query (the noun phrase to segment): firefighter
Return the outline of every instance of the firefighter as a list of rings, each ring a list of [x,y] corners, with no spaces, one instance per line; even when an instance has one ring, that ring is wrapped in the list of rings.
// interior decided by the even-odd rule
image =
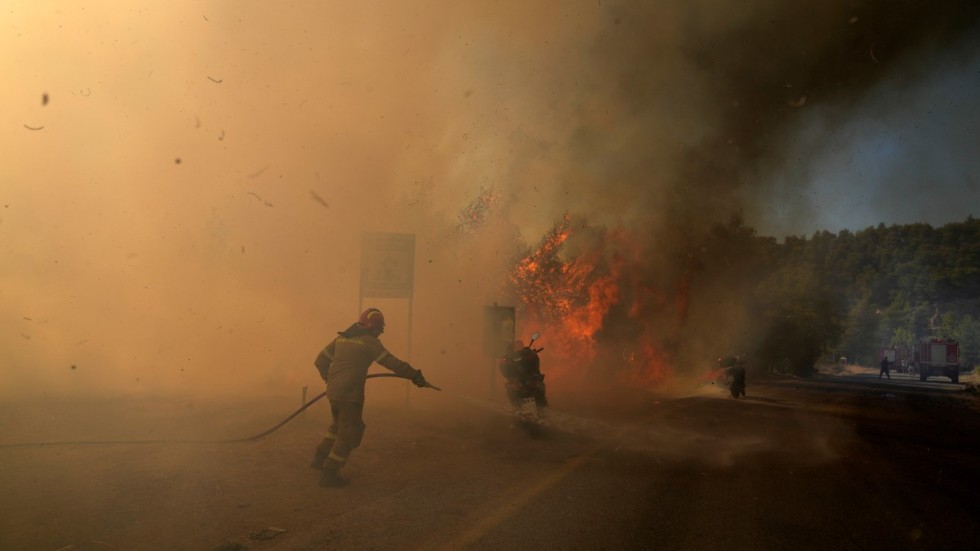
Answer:
[[[745,397],[746,383],[746,374],[744,357],[732,355],[719,359],[719,364],[724,370],[724,372],[729,380],[729,386],[732,397],[737,398],[740,396]]]
[[[330,403],[332,421],[325,437],[317,447],[311,467],[322,470],[319,485],[323,487],[344,487],[350,482],[339,475],[339,471],[346,464],[350,454],[361,442],[365,428],[362,418],[367,370],[374,361],[400,376],[411,380],[416,386],[423,387],[427,384],[422,372],[389,353],[378,339],[385,329],[385,321],[382,312],[376,308],[369,308],[360,315],[358,321],[342,332],[320,352],[314,363],[320,375],[327,384],[327,397]]]

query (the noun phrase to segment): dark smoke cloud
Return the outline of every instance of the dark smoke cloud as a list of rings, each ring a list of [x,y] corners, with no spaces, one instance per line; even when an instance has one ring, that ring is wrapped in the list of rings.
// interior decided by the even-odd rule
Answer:
[[[607,192],[628,197],[638,218],[645,214],[662,218],[661,226],[700,227],[740,209],[750,208],[754,225],[767,226],[765,218],[770,196],[781,191],[780,201],[793,199],[788,189],[775,189],[775,185],[803,187],[807,182],[772,178],[800,158],[792,143],[806,127],[807,115],[816,110],[830,118],[823,123],[832,128],[872,107],[863,101],[879,83],[890,80],[897,87],[909,87],[925,77],[923,65],[961,54],[980,45],[976,32],[980,8],[972,1],[924,2],[751,2],[604,2],[604,21],[588,58],[606,98],[601,105],[614,105],[621,122],[612,143],[599,137],[603,132],[596,123],[578,129],[570,144],[581,162],[607,165]],[[814,216],[804,199],[798,199],[800,214]],[[779,229],[804,232],[811,226],[793,227],[784,223]]]
[[[624,248],[608,235],[579,255],[591,254],[598,247],[630,259],[627,273],[616,281],[622,303],[609,311],[597,339],[616,351],[633,349],[640,342],[653,343],[672,360],[696,362],[747,340],[752,317],[731,295],[739,285],[730,271],[687,273],[686,254],[700,246],[709,227],[745,211],[748,223],[765,231],[804,234],[819,228],[813,220],[828,221],[847,201],[813,195],[826,185],[796,171],[816,159],[834,162],[825,143],[847,124],[900,102],[913,109],[923,104],[914,97],[935,74],[937,60],[970,72],[969,50],[976,51],[978,8],[974,2],[923,3],[867,2],[836,3],[604,2],[594,40],[580,52],[585,62],[557,83],[567,94],[543,103],[543,108],[561,107],[570,115],[564,131],[569,171],[559,176],[553,201],[593,223],[613,227],[625,225],[644,246]],[[933,169],[927,155],[919,154],[919,171],[934,173],[928,185],[947,190],[945,203],[936,203],[916,192],[882,201],[891,191],[866,181],[860,188],[878,200],[859,203],[867,225],[895,220],[899,203],[913,209],[912,221],[944,220],[934,212],[958,203],[959,170],[974,155],[960,154],[951,168]],[[965,85],[953,110],[942,111],[949,117],[962,116],[973,99]],[[878,166],[885,180],[909,175],[909,165]],[[945,145],[941,129],[935,128],[918,145],[927,151],[930,139]],[[561,254],[574,259],[573,236]],[[649,297],[628,296],[644,286],[652,290]],[[691,300],[678,312],[672,300]],[[609,274],[600,265],[593,282]],[[805,138],[812,147],[808,152],[796,144]],[[955,147],[973,147],[971,139]],[[616,369],[600,366],[607,374]]]
[[[410,2],[332,3],[301,1],[283,5],[130,2],[125,10],[110,0],[61,3],[56,7],[25,1],[7,3],[0,24],[0,74],[6,75],[0,118],[0,393],[254,388],[319,384],[309,362],[325,339],[356,316],[360,232],[369,231],[416,233],[418,242],[413,361],[447,377],[485,381],[486,368],[460,369],[461,358],[479,358],[480,307],[495,300],[519,244],[532,244],[567,212],[594,228],[628,228],[651,260],[640,271],[665,286],[679,279],[669,270],[706,228],[744,209],[749,225],[765,225],[776,206],[805,218],[818,208],[790,193],[785,170],[803,153],[788,146],[800,132],[832,133],[857,110],[866,110],[876,83],[914,83],[926,76],[909,70],[975,44],[976,2],[595,2],[438,2],[422,7]],[[488,190],[498,195],[494,220],[461,239],[458,214]],[[391,301],[391,348],[406,355],[405,304]],[[801,229],[791,221],[773,225],[790,232]],[[827,113],[820,128],[807,113]]]

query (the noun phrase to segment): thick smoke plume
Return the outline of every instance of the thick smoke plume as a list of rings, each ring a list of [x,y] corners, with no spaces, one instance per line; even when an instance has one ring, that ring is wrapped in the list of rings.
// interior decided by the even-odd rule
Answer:
[[[962,55],[976,45],[976,2],[681,2],[434,2],[331,3],[299,1],[276,7],[260,3],[132,2],[93,1],[60,3],[8,2],[0,26],[0,74],[8,75],[0,99],[0,395],[58,393],[281,391],[320,384],[310,363],[320,347],[357,315],[361,232],[415,233],[417,240],[414,301],[372,300],[389,315],[388,346],[447,387],[466,388],[487,385],[489,364],[479,348],[482,305],[510,299],[500,290],[525,255],[567,215],[572,233],[558,256],[579,269],[594,259],[602,269],[577,281],[618,273],[596,338],[615,343],[619,358],[677,358],[664,341],[738,325],[738,305],[712,308],[719,285],[693,279],[683,261],[711,225],[744,211],[748,224],[792,233],[819,208],[776,176],[802,162],[788,142],[813,127],[815,112],[827,134],[844,123],[878,83],[933,79],[936,60]]]

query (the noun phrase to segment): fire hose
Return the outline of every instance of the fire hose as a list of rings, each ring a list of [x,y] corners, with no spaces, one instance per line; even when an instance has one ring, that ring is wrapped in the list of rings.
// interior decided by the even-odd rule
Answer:
[[[306,409],[326,395],[328,391],[323,391],[301,407],[288,417],[273,427],[257,435],[241,439],[220,441],[224,443],[244,442],[257,440],[273,432],[290,421]],[[374,374],[368,374],[366,378],[390,377],[403,378],[393,373],[378,373]],[[423,386],[426,388],[431,388],[438,391],[442,389],[427,382]]]
[[[193,444],[216,443],[240,443],[258,440],[279,429],[326,395],[326,390],[316,396],[275,426],[258,434],[244,438],[223,440],[187,440],[159,439],[155,440],[81,441],[40,442],[13,444],[0,444],[0,449],[20,447],[38,447],[58,445],[92,445],[153,444],[170,443]],[[384,377],[405,378],[393,373],[375,373],[366,375],[367,379]],[[441,391],[441,388],[426,382],[423,387]]]

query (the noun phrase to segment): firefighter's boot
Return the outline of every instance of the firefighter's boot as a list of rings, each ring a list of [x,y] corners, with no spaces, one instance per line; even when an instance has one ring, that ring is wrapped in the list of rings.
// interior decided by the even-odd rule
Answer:
[[[344,487],[349,485],[349,479],[339,476],[339,469],[326,467],[322,471],[321,478],[319,482],[319,486],[324,487]]]
[[[339,475],[340,468],[344,465],[344,461],[340,461],[338,457],[331,455],[323,465],[321,477],[319,484],[322,487],[343,487],[349,485],[349,480]]]
[[[323,464],[327,457],[330,451],[323,453],[318,447],[315,454],[311,463],[310,462],[310,467],[316,470],[323,470]]]
[[[329,433],[317,447],[312,461],[310,467],[317,470],[322,470],[325,462],[327,459],[333,447],[336,437]]]

